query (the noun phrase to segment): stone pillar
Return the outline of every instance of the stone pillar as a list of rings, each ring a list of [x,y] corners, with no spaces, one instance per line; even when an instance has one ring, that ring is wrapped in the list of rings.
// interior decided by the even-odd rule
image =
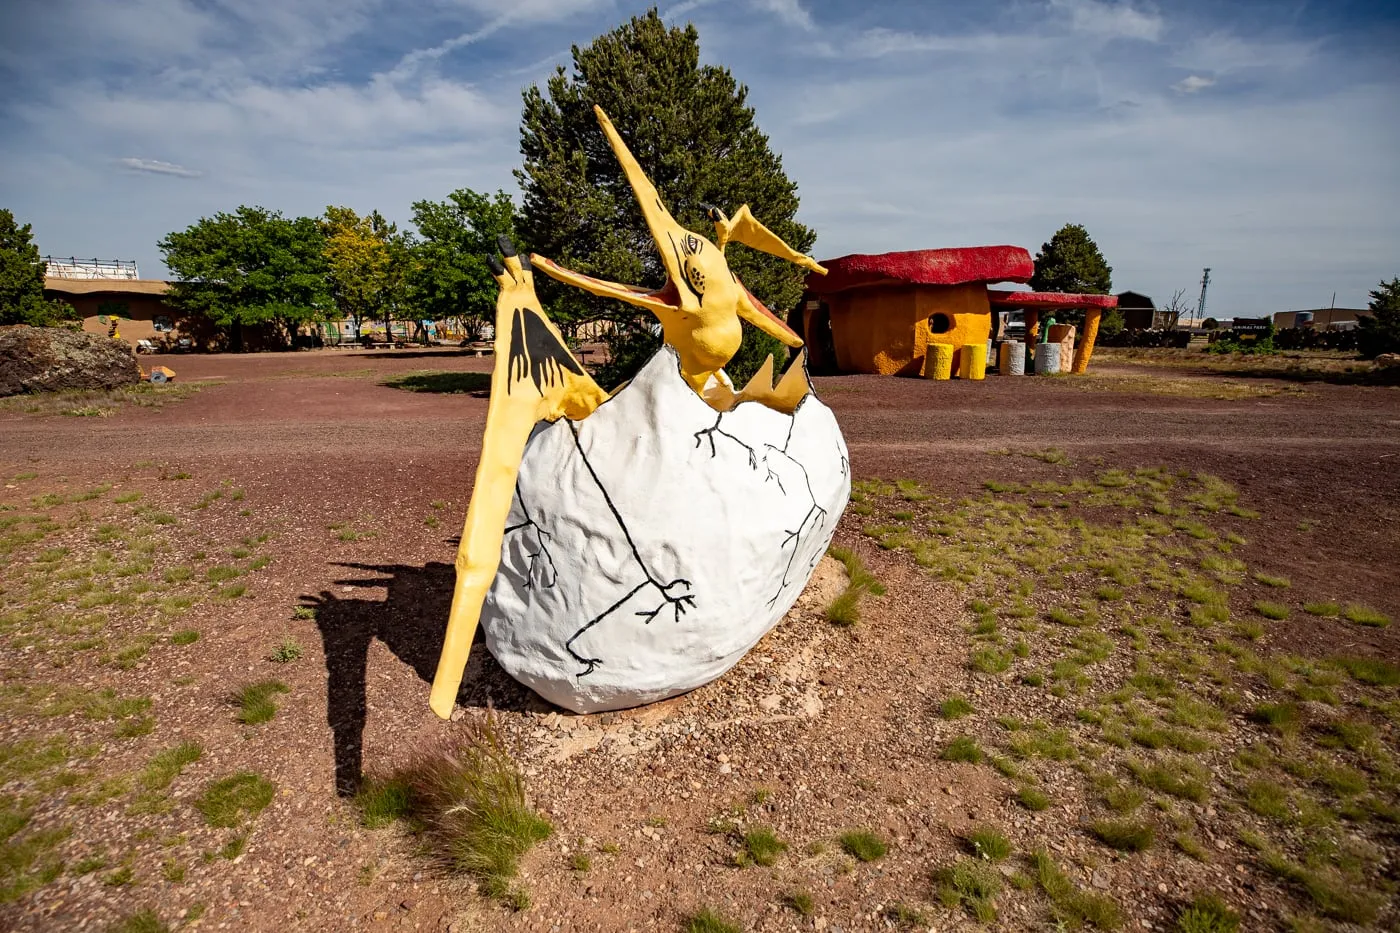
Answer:
[[[1102,313],[1102,308],[1088,308],[1085,313],[1084,328],[1074,360],[1072,371],[1077,374],[1082,374],[1086,372],[1094,347]]]

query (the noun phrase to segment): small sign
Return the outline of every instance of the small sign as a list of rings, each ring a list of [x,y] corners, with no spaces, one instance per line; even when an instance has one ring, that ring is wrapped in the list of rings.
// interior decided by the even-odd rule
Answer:
[[[1235,318],[1231,326],[1232,330],[1242,335],[1247,334],[1261,335],[1267,333],[1271,326],[1271,318]]]

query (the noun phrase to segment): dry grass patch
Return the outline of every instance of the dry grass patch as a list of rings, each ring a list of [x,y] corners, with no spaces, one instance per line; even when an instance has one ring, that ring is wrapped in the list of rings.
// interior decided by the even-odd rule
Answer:
[[[405,818],[410,828],[422,836],[430,852],[447,866],[476,880],[482,893],[519,910],[529,905],[529,893],[515,883],[521,858],[538,843],[552,836],[553,827],[528,804],[522,775],[489,721],[474,721],[459,737],[422,754],[387,780],[367,783],[358,798],[366,826],[382,825],[396,818]]]

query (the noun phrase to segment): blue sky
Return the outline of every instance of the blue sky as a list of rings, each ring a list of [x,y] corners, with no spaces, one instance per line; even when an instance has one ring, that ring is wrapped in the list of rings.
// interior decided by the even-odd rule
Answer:
[[[1038,0],[967,2],[794,0],[674,0],[660,5],[668,21],[696,23],[705,60],[725,64],[751,90],[751,102],[802,197],[801,219],[819,230],[814,255],[1010,242],[1034,251],[1065,221],[1085,224],[1114,268],[1114,288],[1143,291],[1163,302],[1178,288],[1194,299],[1203,265],[1213,267],[1209,311],[1222,317],[1321,306],[1363,307],[1370,287],[1400,273],[1400,12],[1396,4]],[[311,215],[337,203],[407,221],[410,202],[462,187],[515,192],[521,90],[568,61],[570,51],[649,6],[620,0],[435,0],[419,3],[367,0],[17,0],[0,14],[0,204],[32,224],[44,253],[138,260],[144,277],[163,276],[157,239],[204,216],[245,203]]]

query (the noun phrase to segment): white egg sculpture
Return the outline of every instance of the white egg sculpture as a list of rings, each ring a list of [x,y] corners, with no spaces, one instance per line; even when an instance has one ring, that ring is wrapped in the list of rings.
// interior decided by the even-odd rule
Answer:
[[[676,351],[664,346],[627,386],[579,423],[564,419],[537,427],[524,452],[497,574],[480,617],[488,648],[507,672],[551,702],[581,713],[638,706],[689,691],[725,673],[781,619],[805,587],[850,496],[847,450],[833,413],[809,392],[791,415],[751,400],[719,414],[681,378]]]
[[[482,626],[488,648],[506,671],[550,701],[581,713],[626,708],[680,694],[714,679],[732,667],[792,607],[826,548],[849,496],[849,462],[836,419],[812,392],[801,357],[775,385],[772,357],[737,394],[723,369],[741,348],[745,324],[796,350],[803,339],[750,292],[724,258],[727,247],[737,243],[822,275],[826,268],[786,243],[741,204],[731,217],[716,206],[704,206],[716,236],[712,239],[679,225],[606,114],[595,106],[598,123],[633,193],[666,274],[665,285],[650,289],[595,278],[535,254],[520,256],[508,236],[500,239],[501,258],[487,257],[498,285],[494,366],[482,446],[456,561],[456,584],[429,702],[436,715],[451,719],[474,634]],[[584,369],[543,307],[533,285],[536,270],[599,297],[654,314],[664,345],[628,386],[609,394]]]

